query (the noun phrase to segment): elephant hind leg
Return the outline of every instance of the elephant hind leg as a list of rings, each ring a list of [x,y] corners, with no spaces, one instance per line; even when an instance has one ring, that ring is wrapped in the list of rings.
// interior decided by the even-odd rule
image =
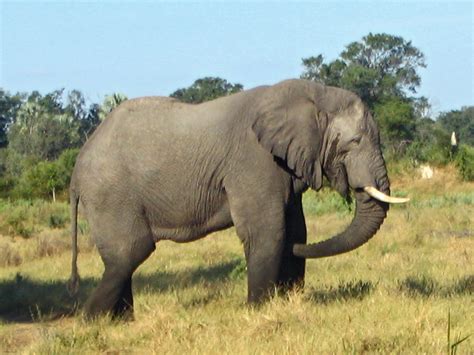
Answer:
[[[88,300],[85,306],[85,314],[87,318],[95,318],[100,315],[109,314],[113,316],[119,316],[116,311],[126,311],[126,307],[118,307],[120,304],[125,302],[125,300],[121,300],[124,295],[124,289],[131,280],[131,277],[133,272],[128,268],[117,265],[106,265],[101,281]],[[130,307],[127,311],[132,311]]]
[[[113,318],[119,318],[125,320],[134,320],[133,311],[133,304],[132,283],[132,279],[130,276],[125,282],[123,286],[117,302],[116,303],[113,309]]]
[[[120,318],[126,320],[133,320],[133,314],[132,274],[139,265],[152,253],[155,248],[154,244],[150,244],[147,249],[141,246],[141,252],[140,257],[133,255],[125,258],[122,256],[114,260],[104,258],[105,269],[101,281],[86,303],[85,308],[86,317],[90,318],[94,318],[100,315],[109,314],[114,318]]]
[[[147,222],[130,212],[126,214],[104,215],[97,214],[91,225],[94,238],[105,267],[102,279],[87,301],[85,307],[86,318],[94,318],[103,314],[109,314],[115,318],[133,319],[133,309],[132,276],[137,267],[156,249]],[[135,216],[132,220],[128,220],[128,216]],[[96,234],[99,229],[101,234]]]

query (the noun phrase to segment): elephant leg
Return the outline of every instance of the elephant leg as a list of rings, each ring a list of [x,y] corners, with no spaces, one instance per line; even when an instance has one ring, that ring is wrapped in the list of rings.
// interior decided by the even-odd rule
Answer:
[[[122,290],[118,300],[113,309],[113,316],[118,317],[125,320],[134,320],[133,313],[133,304],[132,283],[132,279],[131,277],[127,279],[122,288]]]
[[[229,197],[232,219],[239,237],[243,241],[247,266],[248,288],[248,303],[260,303],[270,297],[274,292],[276,288],[283,249],[284,245],[285,227],[284,205],[279,201],[273,201],[267,197],[272,195],[268,193],[265,198],[254,195],[243,198],[241,195],[235,198]]]
[[[87,318],[94,318],[101,315],[109,313],[115,317],[116,305],[118,304],[128,280],[131,278],[133,271],[128,266],[106,264],[104,273],[100,282],[86,303],[85,308],[85,314]]]
[[[149,229],[144,220],[134,217],[130,222],[125,214],[108,214],[91,222],[92,232],[100,254],[104,263],[105,269],[101,281],[87,301],[85,307],[86,317],[90,318],[109,313],[115,318],[133,319],[132,275],[136,269],[155,249],[155,245],[150,235]],[[99,225],[103,226],[98,238],[96,232]],[[94,222],[101,221],[100,225]]]
[[[278,287],[280,291],[287,292],[297,288],[304,288],[305,265],[306,259],[293,256],[292,249],[294,243],[306,244],[307,238],[307,233],[301,198],[299,194],[289,206],[288,206],[286,214],[286,232],[285,245],[279,271],[278,282]]]
[[[257,304],[263,302],[274,294],[278,280],[279,267],[281,262],[281,256],[283,248],[283,236],[260,234],[251,238],[249,242],[251,248],[248,244],[245,246],[246,252],[248,287],[248,302],[252,304]]]

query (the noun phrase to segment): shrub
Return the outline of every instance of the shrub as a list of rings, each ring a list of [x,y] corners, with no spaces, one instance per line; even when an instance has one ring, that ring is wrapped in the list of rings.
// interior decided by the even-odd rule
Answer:
[[[466,181],[474,181],[474,147],[466,145],[461,145],[457,153],[455,158],[455,162],[459,172],[462,179]]]
[[[48,224],[50,228],[64,228],[68,219],[68,217],[63,214],[53,213],[51,215],[50,213]]]
[[[19,235],[25,237],[29,237],[40,232],[45,229],[54,228],[64,228],[69,221],[69,205],[65,202],[52,203],[39,199],[37,200],[13,200],[15,201],[0,200],[0,233],[7,235]]]
[[[21,163],[22,168],[21,173],[16,179],[5,180],[3,184],[11,184],[6,187],[12,192],[6,194],[14,198],[23,198],[27,199],[36,198],[41,198],[46,199],[51,198],[55,200],[58,193],[66,190],[69,185],[73,169],[79,150],[77,149],[69,149],[64,151],[56,161],[31,161],[25,158]],[[2,184],[2,180],[0,180],[0,188]],[[16,180],[16,184],[12,182]]]
[[[20,208],[13,210],[9,216],[5,219],[9,227],[9,234],[15,235],[19,235],[25,238],[29,238],[33,232],[33,228],[26,226],[25,222],[27,218],[26,213],[27,215],[27,210]]]

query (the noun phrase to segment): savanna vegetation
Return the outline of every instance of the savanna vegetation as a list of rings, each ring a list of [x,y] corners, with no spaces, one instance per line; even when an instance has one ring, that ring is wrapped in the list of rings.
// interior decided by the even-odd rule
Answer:
[[[472,226],[474,211],[474,183],[461,181],[452,165],[439,171],[431,180],[419,180],[412,168],[390,166],[394,190],[413,198],[410,204],[392,208],[386,221],[374,239],[358,250],[337,257],[307,261],[306,290],[292,294],[289,298],[276,297],[260,308],[254,309],[246,305],[246,269],[241,245],[233,229],[213,234],[202,240],[190,244],[159,243],[155,252],[139,269],[134,277],[136,321],[129,323],[114,322],[105,318],[89,323],[73,312],[83,303],[101,277],[103,266],[97,251],[90,245],[87,224],[81,219],[79,267],[82,278],[78,298],[70,299],[65,287],[69,274],[70,258],[68,208],[65,202],[47,202],[40,200],[4,203],[0,207],[0,229],[3,236],[0,241],[0,351],[53,354],[103,352],[178,353],[441,353],[456,350],[460,353],[469,353],[474,345],[472,336],[455,345],[474,332],[472,314],[474,286],[474,243]],[[306,193],[304,204],[310,240],[314,242],[342,230],[351,218],[350,208],[333,192],[325,188],[319,193]]]
[[[131,323],[114,322],[104,318],[86,324],[80,316],[81,306],[101,276],[103,265],[90,241],[87,221],[79,220],[81,289],[76,299],[69,298],[65,286],[70,270],[69,209],[67,201],[67,189],[77,152],[111,110],[128,97],[117,93],[105,97],[103,103],[90,103],[78,89],[67,93],[62,89],[49,93],[12,93],[0,88],[0,352],[53,353],[127,352],[148,353],[383,353],[469,353],[474,347],[473,304],[474,282],[474,106],[467,106],[434,116],[428,99],[416,95],[421,82],[418,70],[427,66],[423,53],[410,42],[400,37],[383,34],[371,34],[347,45],[336,60],[326,62],[322,54],[303,59],[303,78],[346,88],[359,94],[371,109],[379,125],[393,191],[412,200],[408,205],[392,207],[382,228],[371,242],[355,251],[338,257],[308,261],[306,289],[284,298],[278,297],[259,308],[250,308],[245,304],[246,270],[242,249],[233,229],[217,233],[197,242],[183,245],[161,242],[155,253],[140,267],[134,278],[136,321]],[[304,205],[310,242],[325,238],[343,229],[350,222],[352,207],[325,186],[322,191],[305,193]],[[190,87],[176,90],[170,96],[189,103],[198,103],[243,90],[243,85],[214,77],[197,79]],[[435,172],[432,179],[422,180],[418,170],[421,164],[431,164]],[[457,146],[451,146],[451,133],[456,132]]]

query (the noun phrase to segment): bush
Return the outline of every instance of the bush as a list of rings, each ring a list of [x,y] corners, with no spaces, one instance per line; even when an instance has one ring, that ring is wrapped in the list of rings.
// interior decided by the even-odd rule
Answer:
[[[69,222],[69,205],[65,202],[52,203],[40,199],[36,200],[13,200],[15,201],[0,200],[0,234],[27,237],[40,233],[42,230],[52,228],[64,228]]]
[[[455,158],[455,162],[459,172],[462,179],[466,181],[474,181],[474,147],[466,145],[461,145],[457,153]]]
[[[69,219],[68,216],[67,216],[63,214],[52,213],[49,217],[49,222],[48,224],[50,228],[64,228]]]
[[[405,153],[405,157],[408,158],[414,162],[425,163],[429,163],[434,165],[441,166],[446,165],[450,161],[451,155],[451,149],[449,143],[445,145],[434,142],[425,142],[415,141],[408,146]]]
[[[19,235],[25,238],[30,238],[33,232],[33,228],[26,225],[27,215],[27,211],[22,208],[18,208],[20,209],[15,209],[11,211],[11,212],[6,219],[6,221],[9,227],[9,234],[14,235]]]
[[[56,161],[41,161],[31,164],[26,165],[18,181],[12,191],[12,197],[17,198],[24,198],[28,199],[35,198],[51,198],[55,200],[58,193],[66,190],[69,185],[76,158],[79,152],[79,149],[69,149],[64,151]]]

